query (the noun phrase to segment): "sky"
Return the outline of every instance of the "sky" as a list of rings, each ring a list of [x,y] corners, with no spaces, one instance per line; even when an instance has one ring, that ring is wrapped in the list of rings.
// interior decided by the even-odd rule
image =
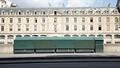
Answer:
[[[64,3],[65,8],[66,7],[107,7],[108,4],[111,3],[111,7],[115,7],[117,2],[117,0],[12,0],[12,2],[15,2],[19,7],[28,8],[34,8],[45,7],[49,7],[47,6],[51,5],[51,7],[62,7]]]

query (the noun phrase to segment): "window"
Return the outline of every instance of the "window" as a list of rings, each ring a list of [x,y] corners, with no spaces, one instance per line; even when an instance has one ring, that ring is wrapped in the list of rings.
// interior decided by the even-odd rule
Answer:
[[[27,15],[31,14],[29,13],[31,12],[27,11]]]
[[[98,30],[102,30],[102,26],[100,24],[98,27]]]
[[[18,25],[18,31],[21,31],[21,25]]]
[[[107,31],[110,31],[110,25],[107,25]]]
[[[42,31],[45,31],[45,26],[46,25],[42,24]]]
[[[83,22],[85,22],[85,18],[83,16],[82,21]]]
[[[34,14],[37,15],[38,14],[35,10]]]
[[[58,22],[57,21],[57,18],[54,18],[54,23]]]
[[[85,31],[85,25],[82,25],[82,31]]]
[[[34,18],[35,23],[39,22],[37,20],[37,18]]]
[[[29,23],[29,18],[26,18],[26,22]]]
[[[26,25],[26,31],[29,31],[29,25]]]
[[[18,11],[18,15],[21,15],[23,13],[19,12]]]
[[[69,31],[69,25],[66,25],[66,31]]]
[[[77,31],[77,25],[74,25],[74,31]]]
[[[66,22],[68,23],[69,22],[69,18],[66,18]]]
[[[21,23],[21,18],[18,18],[18,23]]]
[[[118,19],[118,17],[115,17],[115,21],[116,23],[119,22]]]
[[[54,11],[54,15],[57,15],[57,11]]]
[[[10,23],[13,23],[13,18],[10,18]]]
[[[12,29],[12,25],[9,25],[9,31],[10,31],[14,30]]]
[[[110,22],[110,18],[108,16],[107,18],[107,22]]]
[[[45,11],[44,10],[43,15],[45,15]]]
[[[37,25],[34,25],[34,31],[37,31]]]
[[[93,29],[93,25],[90,25],[90,29],[92,32]]]
[[[1,26],[1,31],[4,31],[4,26]]]
[[[5,22],[4,18],[1,18],[1,22],[4,23]]]
[[[77,18],[74,18],[74,22],[76,23],[77,22]]]
[[[57,25],[54,25],[54,32],[57,32]]]
[[[117,25],[115,25],[115,30],[118,31],[119,30],[119,26]]]
[[[13,35],[8,35],[8,39],[13,39],[14,38]]]
[[[101,22],[101,17],[99,17],[98,20],[98,22]]]
[[[45,23],[45,18],[42,18],[42,22]]]
[[[93,17],[91,17],[90,20],[90,22],[93,22]]]
[[[107,39],[111,39],[112,37],[112,35],[106,35],[106,37]]]

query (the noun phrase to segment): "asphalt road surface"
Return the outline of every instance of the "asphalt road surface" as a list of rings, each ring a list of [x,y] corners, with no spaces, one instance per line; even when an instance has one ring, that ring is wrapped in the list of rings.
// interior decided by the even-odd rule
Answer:
[[[6,58],[0,58],[0,68],[120,68],[120,56],[102,56],[98,55],[96,56],[90,55],[92,56],[88,55],[90,56],[80,55],[75,56],[71,55],[60,55],[62,56],[57,56],[41,57],[22,57]]]
[[[74,63],[70,62],[71,63],[67,62],[69,63],[30,63],[16,64],[0,64],[0,68],[120,68],[120,62],[72,62]]]

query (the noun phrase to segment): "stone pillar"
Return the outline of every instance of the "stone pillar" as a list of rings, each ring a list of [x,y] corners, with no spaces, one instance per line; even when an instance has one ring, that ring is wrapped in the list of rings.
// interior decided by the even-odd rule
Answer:
[[[6,34],[5,37],[4,44],[8,44],[8,39]]]
[[[112,34],[112,41],[111,39],[112,44],[115,44],[115,41],[114,34]]]
[[[106,39],[105,41],[106,35],[104,33],[103,37],[104,41],[104,44],[106,44]]]

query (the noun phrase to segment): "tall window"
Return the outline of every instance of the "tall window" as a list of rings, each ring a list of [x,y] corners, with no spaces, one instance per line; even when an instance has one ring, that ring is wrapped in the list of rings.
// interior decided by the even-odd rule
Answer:
[[[42,24],[42,31],[45,31],[45,26],[46,25]]]
[[[69,25],[66,25],[66,31],[69,31]]]
[[[101,17],[99,17],[98,20],[98,22],[101,22]]]
[[[110,31],[110,25],[107,25],[107,31]]]
[[[26,25],[26,31],[29,31],[29,25]]]
[[[58,22],[57,21],[57,18],[54,18],[54,23]]]
[[[115,25],[115,30],[118,31],[119,30],[119,26],[117,25]]]
[[[9,31],[10,31],[14,30],[12,29],[12,25],[9,25]]]
[[[66,18],[66,22],[68,23],[69,22],[69,18]]]
[[[82,25],[82,31],[85,31],[85,25]]]
[[[34,18],[35,23],[39,22],[37,20],[37,18]]]
[[[102,30],[102,26],[100,24],[98,27],[99,32],[100,31]]]
[[[13,23],[13,18],[10,18],[10,23]]]
[[[57,25],[54,25],[54,32],[57,32]]]
[[[93,17],[91,17],[90,20],[90,22],[93,22]]]
[[[74,22],[76,23],[77,22],[77,18],[74,18]]]
[[[1,26],[1,31],[4,31],[4,26]]]
[[[77,31],[77,25],[74,25],[74,31]]]
[[[92,32],[93,29],[93,25],[90,25],[90,29]]]
[[[115,22],[118,22],[118,17],[115,17]]]
[[[21,23],[21,18],[18,18],[18,23]]]
[[[18,31],[21,31],[21,25],[18,25]]]
[[[1,18],[1,22],[4,23],[5,22],[4,18]]]
[[[37,25],[34,25],[34,31],[37,31]]]
[[[82,21],[83,22],[85,22],[85,18],[83,16]]]
[[[42,18],[42,22],[45,23],[45,18]]]
[[[29,18],[26,18],[26,22],[29,23]]]
[[[110,22],[110,18],[108,16],[107,18],[107,22]]]

